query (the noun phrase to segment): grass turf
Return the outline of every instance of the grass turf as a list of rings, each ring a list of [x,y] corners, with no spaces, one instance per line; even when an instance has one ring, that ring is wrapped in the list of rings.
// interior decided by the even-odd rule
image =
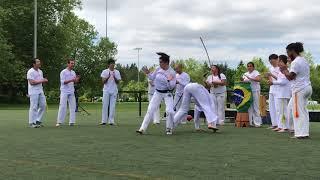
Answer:
[[[66,126],[59,128],[54,127],[57,114],[57,105],[50,105],[44,123],[45,127],[37,129],[27,128],[28,105],[12,106],[1,106],[0,117],[0,179],[119,179],[316,179],[320,178],[320,123],[311,123],[311,140],[298,140],[290,139],[288,134],[278,134],[264,128],[250,128],[240,129],[228,124],[222,128],[220,133],[215,134],[208,132],[197,133],[193,131],[193,123],[189,123],[178,128],[172,136],[165,136],[164,131],[164,121],[159,126],[150,124],[147,135],[136,135],[135,131],[140,125],[142,118],[138,117],[137,104],[131,103],[119,103],[116,120],[119,125],[102,127],[97,126],[101,116],[101,105],[86,104],[82,106],[92,114],[88,116],[81,113],[77,115],[77,126],[73,127]],[[144,103],[142,109],[147,109]]]

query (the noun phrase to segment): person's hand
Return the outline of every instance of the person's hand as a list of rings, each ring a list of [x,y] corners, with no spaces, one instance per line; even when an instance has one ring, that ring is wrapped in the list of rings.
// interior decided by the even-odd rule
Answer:
[[[268,72],[264,75],[267,77],[273,76],[272,75],[272,73],[270,72]]]
[[[171,81],[173,78],[172,74],[171,76],[170,74],[167,78],[168,81]]]
[[[266,82],[270,85],[273,85],[273,82],[270,80],[269,80]]]
[[[142,70],[145,74],[149,74],[150,72],[150,71],[145,65],[144,67],[143,65]]]
[[[43,78],[42,83],[47,83],[48,81],[48,79],[47,78]]]
[[[77,75],[75,79],[75,83],[78,83],[80,80],[80,75]]]
[[[279,65],[280,71],[284,71],[288,69],[287,65]]]

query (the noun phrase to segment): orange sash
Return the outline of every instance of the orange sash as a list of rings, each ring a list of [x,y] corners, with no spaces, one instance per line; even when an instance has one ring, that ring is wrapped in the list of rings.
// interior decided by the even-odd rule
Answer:
[[[299,117],[298,108],[298,101],[297,92],[295,92],[294,101],[294,115],[297,119]]]

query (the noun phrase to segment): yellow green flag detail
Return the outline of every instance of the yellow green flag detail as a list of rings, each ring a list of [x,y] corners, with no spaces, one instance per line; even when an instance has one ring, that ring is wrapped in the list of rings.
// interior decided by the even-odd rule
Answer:
[[[248,110],[252,102],[252,95],[250,83],[242,82],[236,82],[234,88],[233,101],[235,104],[238,112],[248,112]]]

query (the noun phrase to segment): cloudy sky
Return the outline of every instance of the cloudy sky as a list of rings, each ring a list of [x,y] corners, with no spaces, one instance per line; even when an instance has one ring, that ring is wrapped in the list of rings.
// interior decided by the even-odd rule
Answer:
[[[320,2],[316,0],[303,1],[299,0],[217,0],[108,0],[108,37],[118,45],[117,61],[124,64],[137,62],[137,52],[134,48],[141,47],[140,66],[157,63],[158,56],[154,52],[163,51],[170,55],[172,59],[195,58],[202,61],[206,60],[206,56],[199,39],[200,35],[204,39],[211,59],[215,62],[227,62],[230,66],[234,67],[238,64],[240,59],[247,61],[255,57],[261,57],[266,60],[271,53],[284,54],[287,43],[299,41],[305,43],[305,49],[312,53],[316,62],[320,64]],[[77,14],[95,26],[100,36],[104,37],[106,26],[105,14],[106,0],[83,0],[82,10],[75,10]]]

